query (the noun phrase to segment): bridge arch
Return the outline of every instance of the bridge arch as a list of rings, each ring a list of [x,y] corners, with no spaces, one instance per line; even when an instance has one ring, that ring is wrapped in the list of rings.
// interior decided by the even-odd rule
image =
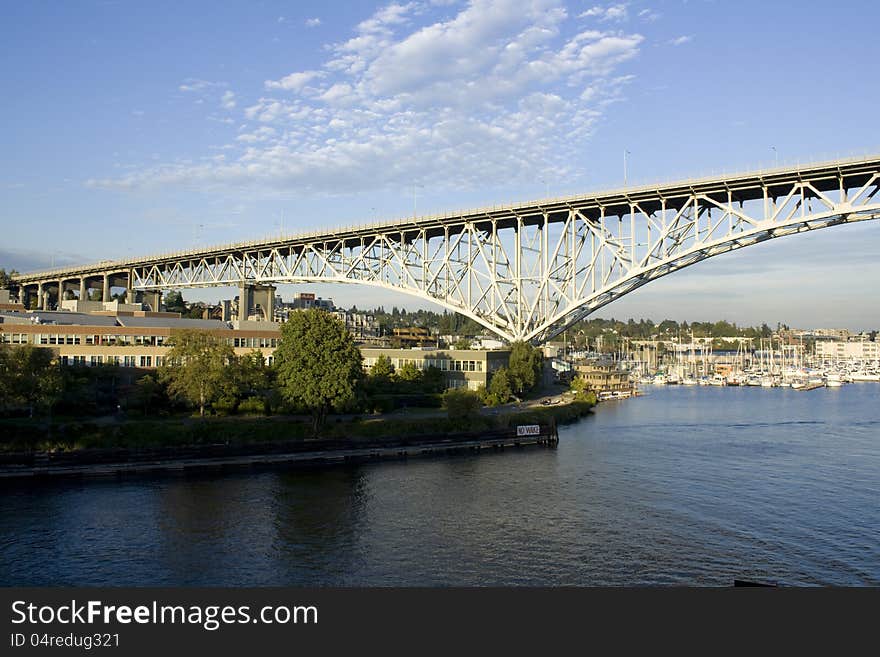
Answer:
[[[19,284],[34,285],[128,271],[128,289],[142,291],[196,287],[326,282],[357,283],[409,294],[469,317],[505,339],[542,343],[597,309],[651,281],[712,257],[778,237],[880,217],[880,155],[641,187],[353,227],[161,255],[133,260],[20,276]]]

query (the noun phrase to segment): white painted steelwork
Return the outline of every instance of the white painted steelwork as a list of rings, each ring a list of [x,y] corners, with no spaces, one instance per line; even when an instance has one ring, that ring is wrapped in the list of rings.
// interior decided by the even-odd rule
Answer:
[[[31,286],[126,273],[133,291],[254,284],[335,282],[367,284],[410,294],[469,316],[505,339],[542,343],[597,309],[655,279],[711,257],[774,238],[847,223],[880,218],[880,155],[637,188],[326,231],[84,267],[76,267],[19,276],[19,283]]]

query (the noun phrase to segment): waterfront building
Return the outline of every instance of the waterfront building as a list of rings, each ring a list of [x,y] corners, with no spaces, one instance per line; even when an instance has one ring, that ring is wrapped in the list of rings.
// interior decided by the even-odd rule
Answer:
[[[381,331],[379,325],[374,316],[368,313],[360,312],[353,312],[349,310],[335,309],[331,313],[344,324],[355,340],[360,341],[367,341],[376,342],[381,336]]]
[[[443,371],[448,388],[464,387],[474,390],[487,385],[492,374],[500,368],[508,366],[510,350],[470,350],[448,349],[395,349],[368,347],[361,347],[365,370],[369,372],[381,355],[389,358],[393,367],[398,369],[408,364],[415,366],[419,371],[434,367]]]
[[[17,312],[24,312],[25,310],[24,306],[10,298],[8,291],[4,290],[0,290],[0,311]]]
[[[132,378],[137,370],[153,370],[162,365],[169,349],[168,342],[174,331],[185,329],[205,331],[229,344],[239,356],[258,350],[268,364],[272,364],[275,349],[281,341],[281,323],[265,321],[230,321],[181,318],[179,313],[157,312],[138,310],[97,311],[89,313],[64,310],[23,312],[0,311],[0,344],[19,345],[29,344],[51,349],[62,365],[73,366],[113,365],[132,369]],[[509,350],[440,350],[424,348],[398,349],[361,346],[365,369],[369,370],[381,354],[388,356],[396,369],[411,362],[419,371],[434,366],[444,372],[448,387],[466,387],[473,389],[486,385],[492,373],[508,363]]]
[[[597,393],[612,392],[624,392],[632,390],[628,371],[620,370],[615,363],[596,361],[574,365],[574,370],[579,378],[583,379],[588,385],[591,390]]]
[[[313,293],[300,292],[295,294],[292,302],[284,304],[281,306],[296,310],[303,310],[316,308],[331,311],[335,308],[334,303],[332,299],[325,299],[318,297]]]
[[[847,329],[821,328],[815,328],[813,329],[795,329],[788,332],[783,331],[782,333],[789,333],[791,337],[798,338],[816,338],[838,340],[848,340],[852,337],[851,332]]]
[[[855,341],[823,340],[817,340],[815,346],[815,352],[817,357],[825,359],[850,360],[866,360],[871,361],[880,359],[880,342],[874,342],[865,340]]]
[[[436,344],[436,339],[431,336],[429,329],[422,327],[405,327],[401,328],[394,328],[391,339],[392,345],[403,347],[416,347],[431,346]]]
[[[52,349],[62,365],[113,365],[143,369],[153,369],[161,365],[168,350],[167,342],[174,330],[189,329],[202,330],[227,341],[237,354],[242,355],[255,349],[261,352],[269,363],[280,338],[279,325],[267,322],[248,322],[234,323],[217,320],[184,319],[177,313],[140,311],[122,311],[112,314],[90,314],[66,311],[38,311],[26,313],[0,313],[0,343],[15,345],[29,344]]]

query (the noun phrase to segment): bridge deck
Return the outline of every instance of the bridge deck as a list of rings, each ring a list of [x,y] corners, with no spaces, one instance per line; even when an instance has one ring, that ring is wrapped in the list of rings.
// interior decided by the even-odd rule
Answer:
[[[509,227],[519,221],[527,226],[545,221],[552,222],[564,221],[569,210],[578,209],[587,217],[597,216],[603,209],[609,214],[626,214],[634,204],[647,214],[656,211],[665,199],[668,207],[675,207],[676,199],[685,199],[696,193],[726,199],[729,192],[737,203],[762,198],[765,189],[771,197],[794,180],[807,177],[820,192],[836,189],[841,174],[858,181],[860,175],[867,181],[880,165],[880,154],[865,157],[836,160],[729,175],[699,178],[668,183],[634,187],[464,211],[315,231],[307,233],[160,254],[117,261],[108,261],[19,274],[16,279],[22,286],[42,281],[127,271],[135,267],[167,263],[183,259],[239,253],[249,251],[341,239],[353,242],[381,233],[405,234],[409,231],[427,231],[429,236],[460,232],[465,224],[494,224],[499,228]]]

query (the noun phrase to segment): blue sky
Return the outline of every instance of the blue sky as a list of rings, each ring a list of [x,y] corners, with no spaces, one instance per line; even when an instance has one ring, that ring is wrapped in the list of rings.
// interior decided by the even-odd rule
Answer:
[[[879,94],[872,70],[880,55],[876,32],[880,10],[873,2],[813,3],[680,1],[601,4],[558,0],[418,0],[393,4],[369,2],[3,2],[0,17],[4,56],[0,62],[0,149],[0,267],[26,269],[125,257],[287,232],[425,213],[621,186],[625,149],[630,183],[640,183],[769,165],[860,153],[880,151],[875,129]],[[800,326],[880,327],[877,291],[880,221],[770,242],[718,258],[658,281],[602,310],[601,316],[782,322]],[[354,286],[309,286],[345,305],[383,303],[418,308],[421,302]],[[231,294],[226,289],[184,295],[212,299]]]

